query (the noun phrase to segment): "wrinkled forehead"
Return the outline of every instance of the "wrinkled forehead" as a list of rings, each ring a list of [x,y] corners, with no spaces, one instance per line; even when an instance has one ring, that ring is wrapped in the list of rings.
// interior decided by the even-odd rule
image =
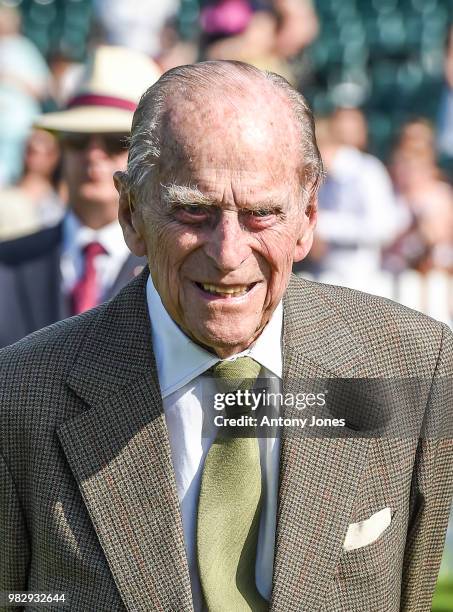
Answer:
[[[167,108],[162,125],[163,133],[161,159],[162,169],[172,172],[182,167],[193,168],[200,164],[221,167],[237,166],[251,171],[265,168],[273,174],[279,175],[294,171],[301,165],[300,152],[300,130],[289,103],[283,95],[279,95],[268,88],[263,92],[235,95],[229,93],[223,96],[206,93],[200,93],[184,99],[176,97]]]

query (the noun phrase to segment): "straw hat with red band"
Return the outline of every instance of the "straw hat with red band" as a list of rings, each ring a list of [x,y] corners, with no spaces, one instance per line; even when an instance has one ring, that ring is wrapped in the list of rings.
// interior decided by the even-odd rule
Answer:
[[[41,115],[34,122],[35,127],[56,131],[84,133],[130,133],[133,114],[141,96],[147,88],[159,79],[162,70],[148,57],[134,50],[121,47],[101,46],[94,50],[85,67],[81,78],[72,98],[68,102],[64,110]]]

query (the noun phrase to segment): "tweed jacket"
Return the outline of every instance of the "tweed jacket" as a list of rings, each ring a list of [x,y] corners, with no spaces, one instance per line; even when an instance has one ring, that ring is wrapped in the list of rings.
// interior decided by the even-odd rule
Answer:
[[[147,269],[109,302],[88,312],[50,326],[1,351],[0,576],[0,591],[66,592],[69,611],[191,612],[193,608],[180,511],[152,344],[145,292]],[[435,381],[452,379],[453,336],[446,326],[392,302],[344,288],[319,284],[292,277],[284,299],[283,350],[283,386],[290,390],[300,376],[348,378],[424,376],[429,382],[426,392],[419,392],[411,417],[417,430],[413,437],[391,438],[366,437],[344,438],[288,436],[282,437],[273,586],[270,608],[273,612],[314,611],[428,612],[441,558],[453,488],[453,443],[450,437],[421,437],[422,421],[447,411],[453,400],[447,386],[433,388]],[[393,510],[391,523],[374,543],[354,550],[343,549],[348,524],[361,522],[387,506]]]

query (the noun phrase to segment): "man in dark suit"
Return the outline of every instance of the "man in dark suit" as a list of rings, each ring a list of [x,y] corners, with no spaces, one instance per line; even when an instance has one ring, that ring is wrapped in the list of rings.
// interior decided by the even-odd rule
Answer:
[[[133,113],[145,82],[152,84],[159,76],[159,71],[146,56],[125,49],[104,46],[96,49],[83,74],[74,96],[63,111],[44,115],[36,123],[41,127],[56,131],[62,136],[64,177],[67,184],[69,206],[65,218],[59,225],[16,240],[0,243],[0,346],[8,345],[37,329],[69,316],[86,310],[111,297],[140,270],[144,262],[130,253],[125,245],[117,218],[118,202],[112,179],[113,172],[125,168],[127,157],[127,142]]]
[[[0,458],[0,588],[3,597],[23,591],[65,598],[70,610],[191,612],[310,611],[428,612],[440,562],[453,489],[452,392],[453,335],[447,326],[392,302],[344,288],[313,283],[291,276],[291,262],[302,259],[310,248],[316,216],[316,194],[322,171],[311,114],[303,98],[279,77],[236,62],[209,62],[170,70],[142,98],[134,117],[127,171],[115,174],[124,238],[134,254],[148,257],[149,267],[106,304],[41,331],[1,352]],[[348,417],[340,434],[322,425],[309,436],[291,426],[294,409],[284,403],[282,436],[223,435],[205,389],[250,390],[259,374],[294,399],[304,390],[302,379],[334,381],[335,401],[322,401],[311,416]],[[397,423],[397,436],[379,432],[379,421]],[[394,394],[367,393],[366,384],[390,386]],[[232,413],[225,408],[223,416],[234,430]]]

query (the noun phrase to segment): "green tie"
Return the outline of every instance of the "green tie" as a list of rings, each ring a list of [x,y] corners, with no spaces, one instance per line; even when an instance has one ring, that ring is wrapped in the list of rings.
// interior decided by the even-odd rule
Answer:
[[[198,508],[197,535],[197,551],[200,580],[208,612],[263,612],[268,610],[268,602],[262,598],[256,587],[255,576],[255,563],[261,505],[262,488],[259,449],[257,438],[224,437],[218,434],[207,454],[203,470]],[[221,391],[228,392],[239,389],[251,389],[262,367],[250,357],[241,357],[234,361],[219,362],[211,369]]]

